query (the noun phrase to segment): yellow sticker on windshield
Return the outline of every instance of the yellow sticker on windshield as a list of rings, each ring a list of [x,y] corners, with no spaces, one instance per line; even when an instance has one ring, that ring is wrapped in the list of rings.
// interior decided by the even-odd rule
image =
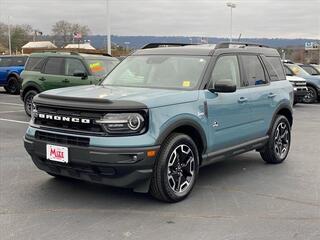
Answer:
[[[298,67],[293,67],[292,70],[293,71],[295,75],[299,74],[300,70]]]
[[[182,83],[183,87],[190,87],[191,84],[190,81],[183,81],[183,85]]]

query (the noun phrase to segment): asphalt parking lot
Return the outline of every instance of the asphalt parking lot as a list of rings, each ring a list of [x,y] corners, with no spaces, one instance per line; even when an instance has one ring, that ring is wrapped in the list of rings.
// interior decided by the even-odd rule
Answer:
[[[234,240],[283,239],[320,240],[320,150],[319,146],[320,126],[320,104],[297,105],[294,110],[294,122],[291,151],[285,163],[278,165],[266,165],[257,152],[251,152],[212,165],[200,170],[200,176],[193,192],[185,201],[175,204],[167,204],[159,202],[145,194],[134,193],[130,190],[120,189],[73,180],[58,180],[37,169],[24,149],[22,138],[27,127],[28,119],[25,114],[19,96],[6,95],[1,87],[0,89],[0,240],[15,239],[51,239],[182,239],[189,240],[211,239]]]

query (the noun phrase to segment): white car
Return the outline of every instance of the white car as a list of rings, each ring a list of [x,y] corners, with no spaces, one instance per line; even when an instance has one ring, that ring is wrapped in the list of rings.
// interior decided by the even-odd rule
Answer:
[[[307,95],[308,91],[306,84],[306,80],[303,78],[295,76],[289,76],[287,75],[286,77],[289,82],[293,85],[294,91],[294,104],[303,102],[304,97]]]

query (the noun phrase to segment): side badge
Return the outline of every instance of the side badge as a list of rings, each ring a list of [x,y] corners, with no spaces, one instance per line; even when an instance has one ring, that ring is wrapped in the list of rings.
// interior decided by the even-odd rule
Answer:
[[[218,127],[219,126],[218,122],[214,121],[212,125],[212,127]]]

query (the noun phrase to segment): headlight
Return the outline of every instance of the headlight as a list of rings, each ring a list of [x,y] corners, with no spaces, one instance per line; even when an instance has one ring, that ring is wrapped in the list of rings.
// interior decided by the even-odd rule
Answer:
[[[95,121],[99,124],[102,124],[106,131],[111,134],[121,135],[122,134],[139,134],[143,133],[146,128],[146,124],[145,119],[140,113],[110,113],[105,115],[102,119]]]

